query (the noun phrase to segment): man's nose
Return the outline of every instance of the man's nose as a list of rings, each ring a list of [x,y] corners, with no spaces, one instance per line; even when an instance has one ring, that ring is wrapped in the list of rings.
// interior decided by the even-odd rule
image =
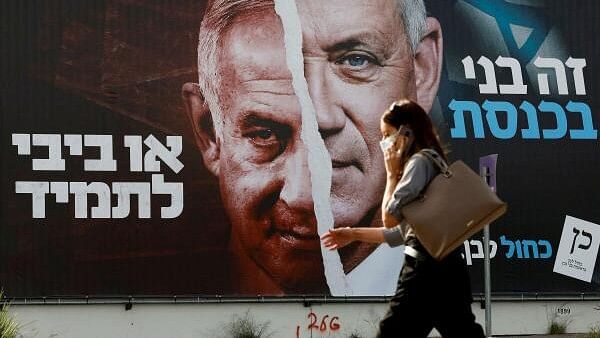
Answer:
[[[298,211],[313,212],[314,208],[312,194],[310,175],[308,164],[308,153],[305,145],[299,144],[290,158],[285,161],[283,176],[283,186],[280,195],[280,199],[284,201],[289,208]]]
[[[344,128],[346,121],[346,116],[343,110],[342,105],[341,98],[336,96],[333,86],[335,79],[329,76],[327,70],[328,66],[326,62],[313,62],[305,64],[305,75],[308,85],[310,96],[316,111],[317,121],[320,134],[325,139],[330,135],[338,133]]]

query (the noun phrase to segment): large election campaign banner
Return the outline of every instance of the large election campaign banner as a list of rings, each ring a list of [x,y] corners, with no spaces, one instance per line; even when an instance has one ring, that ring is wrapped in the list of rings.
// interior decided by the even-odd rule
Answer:
[[[394,99],[413,98],[431,114],[452,159],[461,159],[483,175],[509,205],[508,214],[490,226],[493,293],[596,293],[600,279],[594,271],[600,238],[598,113],[597,64],[600,46],[594,42],[600,5],[596,1],[466,0],[397,1],[393,0],[183,0],[177,1],[133,0],[73,1],[2,1],[2,70],[0,192],[0,285],[10,297],[187,294],[239,296],[278,295],[380,296],[393,294],[403,260],[403,247],[354,243],[336,252],[322,248],[318,236],[333,227],[381,226],[380,203],[386,183],[378,120]],[[470,269],[475,293],[482,291],[483,241],[479,233],[463,245],[464,258]]]

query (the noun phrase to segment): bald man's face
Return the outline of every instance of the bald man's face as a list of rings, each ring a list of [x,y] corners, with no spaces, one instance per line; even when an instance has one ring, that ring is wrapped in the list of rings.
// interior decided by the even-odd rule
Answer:
[[[302,116],[298,98],[293,90],[291,73],[286,64],[283,34],[280,18],[272,11],[260,15],[238,19],[222,40],[219,67],[222,78],[220,97],[223,114],[223,130],[219,138],[219,155],[216,162],[222,195],[232,226],[232,246],[240,255],[245,255],[287,291],[318,290],[323,286],[323,267],[311,188],[311,177],[308,166],[307,145],[300,137]],[[416,99],[413,59],[393,0],[304,0],[297,3],[302,25],[305,76],[316,112],[319,131],[329,152],[333,167],[331,203],[336,227],[370,225],[372,216],[380,203],[385,183],[385,173],[382,155],[379,149],[379,118],[391,102],[401,97]]]

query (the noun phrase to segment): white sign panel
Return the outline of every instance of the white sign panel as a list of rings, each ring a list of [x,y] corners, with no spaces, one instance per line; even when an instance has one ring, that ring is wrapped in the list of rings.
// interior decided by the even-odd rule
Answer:
[[[592,277],[598,253],[600,241],[600,225],[592,223],[569,216],[566,216],[564,225],[553,271],[568,276],[588,282],[590,282]]]

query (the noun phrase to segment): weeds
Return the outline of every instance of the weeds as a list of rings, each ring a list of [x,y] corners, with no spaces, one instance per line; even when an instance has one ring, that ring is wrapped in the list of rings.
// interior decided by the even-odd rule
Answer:
[[[561,334],[566,333],[567,324],[563,323],[552,322],[549,327],[548,332],[550,334]]]
[[[374,335],[365,333],[366,332],[377,331],[381,318],[377,313],[371,312],[368,319],[363,319],[362,322],[367,325],[360,325],[360,327],[355,327],[345,332],[342,336],[349,338],[364,338],[371,337]]]
[[[596,326],[590,328],[590,331],[583,336],[583,338],[600,338],[600,325],[596,325]]]
[[[357,330],[355,330],[351,332],[348,336],[348,338],[364,338],[364,335]]]
[[[14,338],[17,336],[20,326],[8,311],[10,306],[10,305],[6,300],[0,307],[0,338]],[[3,290],[0,290],[0,302],[4,300],[4,295]]]
[[[230,322],[225,325],[225,337],[230,338],[268,338],[273,337],[274,333],[269,331],[270,322],[258,322],[251,316],[248,309],[243,316],[233,315],[231,322]]]
[[[547,308],[548,327],[547,334],[563,334],[567,332],[568,327],[572,321],[570,314],[570,310],[567,312],[562,312],[558,310],[563,309],[568,305],[566,303],[561,305],[558,307],[552,307],[549,309]]]

